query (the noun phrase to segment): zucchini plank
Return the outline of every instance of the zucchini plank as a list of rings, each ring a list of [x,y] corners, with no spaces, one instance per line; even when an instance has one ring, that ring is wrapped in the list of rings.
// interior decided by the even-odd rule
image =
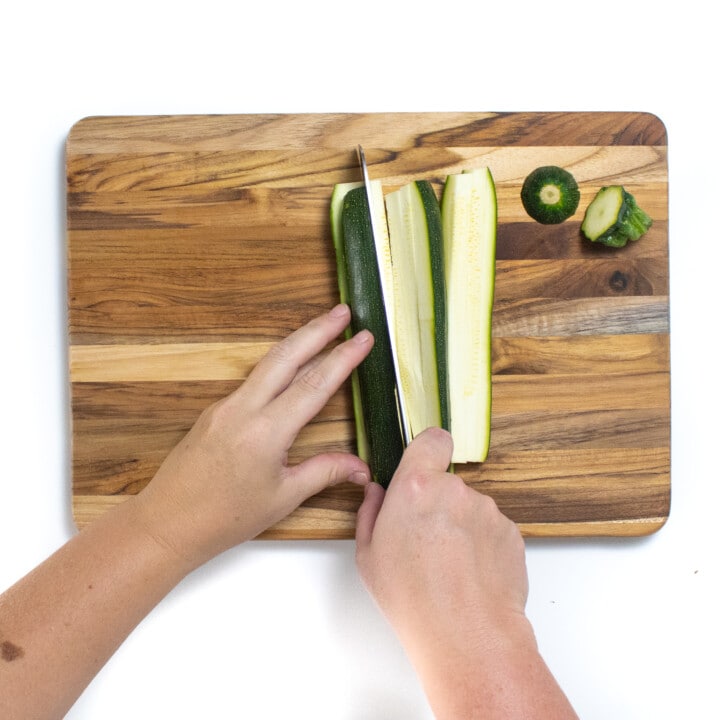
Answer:
[[[348,300],[352,313],[351,327],[354,334],[366,328],[374,335],[374,345],[368,356],[357,369],[359,387],[362,397],[364,421],[368,455],[367,460],[374,479],[386,488],[400,461],[404,449],[397,401],[395,372],[376,251],[365,187],[348,190],[343,200],[342,225]]]
[[[488,167],[448,176],[442,198],[442,210],[447,300],[448,381],[450,410],[450,431],[454,441],[453,463],[482,462],[486,459],[490,440],[492,390],[491,365],[492,310],[494,298],[497,210],[496,192],[493,177]]]
[[[394,331],[397,346],[399,371],[398,386],[408,418],[408,441],[430,426],[448,427],[448,413],[446,373],[445,320],[445,284],[442,255],[442,228],[439,204],[429,181],[417,181],[403,186],[387,195],[386,202],[392,262],[395,317]]]

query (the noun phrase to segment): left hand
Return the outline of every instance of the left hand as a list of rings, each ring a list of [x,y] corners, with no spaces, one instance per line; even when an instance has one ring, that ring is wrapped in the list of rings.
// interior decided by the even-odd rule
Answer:
[[[354,455],[339,452],[320,454],[292,467],[286,462],[289,450],[300,430],[317,414],[371,350],[373,337],[365,330],[321,356],[323,349],[345,329],[351,317],[347,305],[341,305],[313,320],[273,347],[236,391],[206,409],[184,439],[172,451],[147,487],[136,497],[152,534],[196,566],[217,554],[255,536],[293,511],[306,499],[327,487],[347,480],[363,484],[369,482],[370,473],[366,464]]]

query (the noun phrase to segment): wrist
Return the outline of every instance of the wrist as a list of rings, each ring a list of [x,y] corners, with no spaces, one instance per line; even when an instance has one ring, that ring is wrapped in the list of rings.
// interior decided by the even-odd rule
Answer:
[[[164,500],[155,492],[150,492],[149,486],[144,491],[128,500],[124,505],[131,518],[131,522],[147,543],[163,556],[163,562],[171,572],[180,576],[187,575],[205,562],[198,550],[197,545],[189,535],[188,524],[183,521],[177,508],[173,506],[169,498]]]
[[[410,659],[419,676],[437,720],[463,718],[470,720],[477,718],[513,717],[508,708],[521,701],[523,688],[538,666],[543,665],[532,626],[522,613],[502,618],[478,622],[471,628],[456,624],[454,632],[444,631],[422,646],[411,648],[409,652]]]

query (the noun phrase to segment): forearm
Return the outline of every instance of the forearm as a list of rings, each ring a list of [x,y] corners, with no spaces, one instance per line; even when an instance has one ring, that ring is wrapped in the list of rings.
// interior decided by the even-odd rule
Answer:
[[[138,503],[133,498],[113,510],[74,537],[41,565],[0,596],[0,640],[4,661],[0,662],[0,716],[6,720],[25,718],[61,718],[117,648],[144,617],[192,568],[170,550],[162,546],[149,532]]]
[[[490,632],[472,642],[471,633],[463,634],[455,644],[441,641],[424,652],[415,653],[413,659],[437,720],[454,720],[461,717],[466,719],[499,720],[577,720],[577,716],[539,653],[531,627],[526,621],[522,620],[511,628],[498,632]]]

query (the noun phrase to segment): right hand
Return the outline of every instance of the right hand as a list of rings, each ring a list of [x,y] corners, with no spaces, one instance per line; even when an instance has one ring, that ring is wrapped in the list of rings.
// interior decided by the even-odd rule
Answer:
[[[461,478],[447,472],[452,455],[452,441],[448,432],[433,427],[420,434],[408,447],[387,491],[371,482],[357,517],[357,563],[364,582],[403,643],[412,660],[432,658],[443,648],[464,652],[464,648],[494,646],[501,638],[519,635],[533,643],[532,632],[525,617],[528,584],[523,540],[517,526],[500,512],[492,499],[467,486]]]
[[[446,472],[452,453],[452,441],[448,432],[431,427],[410,443],[386,493],[375,483],[371,483],[357,517],[357,563],[364,582],[399,634],[410,642],[431,631],[448,637],[459,630],[465,634],[471,625],[480,631],[524,617],[528,588],[524,543],[517,526],[500,512],[492,499],[475,491],[456,475]]]
[[[437,720],[487,720],[525,718],[552,718],[556,720],[579,720],[574,711],[540,655],[532,628],[525,615],[528,587],[523,540],[518,527],[500,512],[492,499],[473,490],[458,477],[446,472],[451,460],[452,442],[449,434],[436,428],[421,433],[408,447],[386,493],[376,483],[369,484],[356,521],[357,561],[362,578],[397,633],[424,687]]]

